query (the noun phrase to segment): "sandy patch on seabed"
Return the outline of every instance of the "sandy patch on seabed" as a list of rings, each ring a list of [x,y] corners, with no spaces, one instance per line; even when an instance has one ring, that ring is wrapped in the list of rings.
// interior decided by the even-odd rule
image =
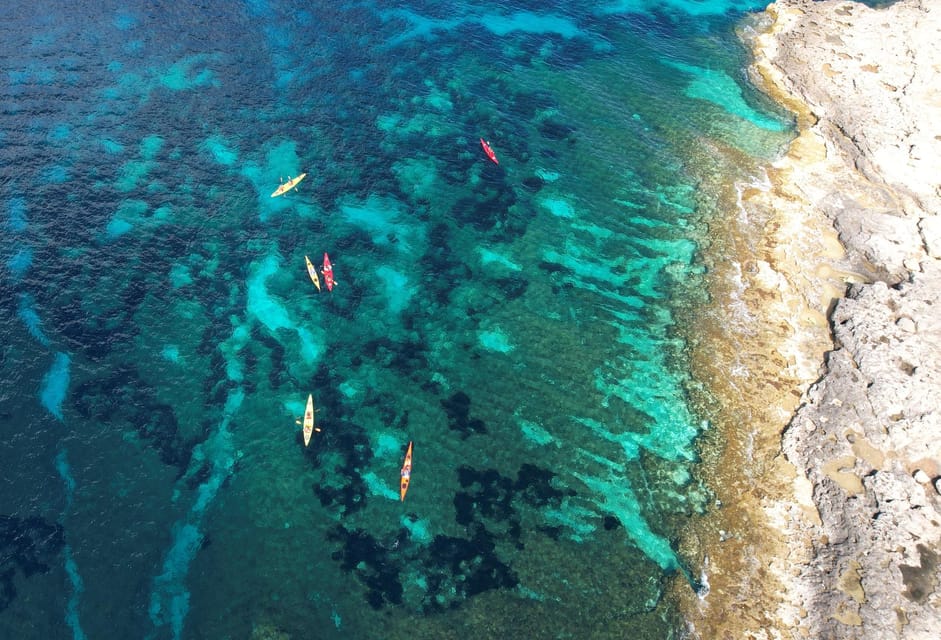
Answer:
[[[798,627],[802,612],[789,604],[789,579],[797,565],[809,558],[809,541],[785,533],[785,525],[795,519],[817,520],[809,485],[781,454],[781,436],[808,386],[820,376],[825,352],[833,348],[826,316],[834,300],[842,296],[847,282],[858,278],[840,268],[843,251],[830,221],[812,205],[814,185],[825,184],[821,176],[846,170],[840,158],[829,157],[823,140],[809,128],[815,123],[809,109],[778,88],[779,72],[767,63],[773,30],[789,16],[776,14],[771,6],[768,15],[773,22],[767,33],[742,35],[757,56],[751,79],[796,114],[800,133],[782,158],[766,169],[767,179],[754,184],[726,186],[722,205],[728,213],[726,231],[713,241],[707,260],[711,273],[710,304],[695,315],[692,343],[695,378],[709,382],[709,393],[700,399],[713,427],[703,439],[703,465],[718,502],[710,514],[694,524],[683,544],[683,556],[700,559],[709,592],[701,598],[679,583],[676,590],[691,626],[690,635],[704,639],[779,638],[801,637]]]

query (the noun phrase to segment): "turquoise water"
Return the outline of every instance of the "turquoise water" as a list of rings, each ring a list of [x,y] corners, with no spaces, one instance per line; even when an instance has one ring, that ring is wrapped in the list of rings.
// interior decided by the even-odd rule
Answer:
[[[676,551],[679,532],[711,499],[695,472],[697,437],[706,426],[692,403],[687,350],[678,323],[702,303],[708,279],[699,258],[723,212],[719,196],[700,187],[734,166],[723,157],[766,158],[787,138],[790,124],[744,80],[745,55],[732,30],[760,2],[613,1],[600,3],[256,2],[165,6],[109,2],[43,10],[22,2],[3,9],[0,210],[0,426],[0,637],[21,638],[504,638],[681,637],[685,624],[665,590],[676,579],[701,589],[702,566]],[[304,255],[319,264],[325,251],[332,259],[338,285],[318,294],[306,275]],[[313,393],[320,432],[305,449],[296,421]],[[399,470],[408,441],[414,441],[413,475],[407,501],[398,501]],[[295,192],[272,200],[280,179],[308,173]],[[477,139],[489,139],[501,163],[488,162]]]

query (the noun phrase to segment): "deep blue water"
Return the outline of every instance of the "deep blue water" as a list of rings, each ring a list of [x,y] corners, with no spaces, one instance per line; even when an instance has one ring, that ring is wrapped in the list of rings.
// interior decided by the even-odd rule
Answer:
[[[702,188],[714,175],[769,156],[788,136],[789,123],[747,85],[734,26],[764,1],[614,0],[597,2],[411,2],[80,3],[45,8],[16,0],[0,9],[0,466],[0,638],[663,638],[682,635],[683,616],[663,593],[674,579],[700,587],[702,566],[676,551],[680,529],[711,502],[695,472],[697,437],[705,425],[692,402],[688,355],[679,322],[694,318],[708,280],[700,259],[724,213],[719,195]],[[317,262],[329,251],[338,285],[318,294],[305,273],[304,255]],[[305,450],[296,422],[313,393],[322,430]],[[399,468],[409,440],[416,444],[408,500],[398,501]],[[307,172],[296,193],[271,199],[280,179]],[[490,139],[501,164],[489,163],[477,141]]]

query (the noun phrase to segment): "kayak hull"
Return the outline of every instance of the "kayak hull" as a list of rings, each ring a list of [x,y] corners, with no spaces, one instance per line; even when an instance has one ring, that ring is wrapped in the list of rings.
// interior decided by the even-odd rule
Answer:
[[[499,162],[494,152],[489,143],[482,138],[480,138],[480,143],[485,153],[490,160],[499,166]]]
[[[303,436],[305,447],[308,446],[314,429],[314,408],[312,394],[310,394],[307,401],[303,424]]]
[[[310,260],[308,256],[305,255],[306,266],[308,274],[313,283],[318,291],[321,291],[321,285],[316,269]]]
[[[412,462],[412,456],[413,444],[410,440],[402,468],[400,474],[400,501],[404,501],[409,487]]]
[[[303,173],[298,176],[289,180],[281,185],[271,194],[271,198],[280,197],[295,187],[306,177],[307,173]]]
[[[322,268],[325,284],[328,290],[331,291],[335,283],[333,275],[333,269],[328,254],[325,252],[323,259],[323,268]]]

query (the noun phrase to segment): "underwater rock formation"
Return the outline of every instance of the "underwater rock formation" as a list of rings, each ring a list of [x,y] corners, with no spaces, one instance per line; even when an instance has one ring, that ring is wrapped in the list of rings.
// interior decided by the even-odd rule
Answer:
[[[7,608],[16,596],[15,580],[18,573],[27,578],[37,573],[42,574],[47,573],[64,546],[64,537],[61,525],[48,522],[38,517],[19,518],[14,516],[0,515],[0,612]]]

